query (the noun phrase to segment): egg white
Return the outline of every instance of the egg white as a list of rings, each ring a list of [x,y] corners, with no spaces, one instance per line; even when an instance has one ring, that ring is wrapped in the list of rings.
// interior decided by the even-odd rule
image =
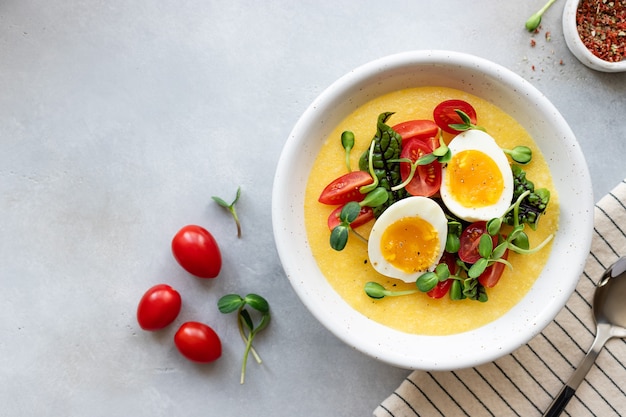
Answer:
[[[440,194],[443,202],[448,209],[455,215],[461,219],[471,222],[480,221],[487,221],[493,218],[501,217],[511,205],[514,185],[512,172],[506,155],[496,142],[495,139],[485,132],[473,129],[461,133],[451,140],[448,146],[453,156],[458,153],[467,150],[475,150],[480,151],[486,154],[494,161],[502,176],[503,180],[503,187],[502,192],[499,198],[494,204],[483,207],[468,207],[460,203],[451,192],[449,188],[449,182],[447,166],[443,168],[442,173],[443,178],[440,190]]]
[[[378,218],[374,224],[368,240],[368,253],[371,264],[376,271],[383,275],[393,278],[400,279],[406,282],[415,282],[420,275],[427,271],[432,271],[436,266],[444,251],[447,237],[447,219],[441,207],[436,202],[429,198],[420,196],[413,196],[401,200],[395,203],[385,210]],[[432,264],[426,270],[408,273],[396,267],[387,261],[384,257],[381,250],[381,239],[384,232],[391,224],[405,217],[420,217],[427,222],[434,228],[438,235],[439,245],[437,249],[437,254]]]

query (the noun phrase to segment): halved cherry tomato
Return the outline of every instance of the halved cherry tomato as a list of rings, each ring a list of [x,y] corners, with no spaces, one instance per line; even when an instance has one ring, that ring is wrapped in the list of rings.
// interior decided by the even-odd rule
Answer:
[[[351,201],[361,201],[365,198],[365,194],[360,193],[359,188],[374,182],[370,174],[364,171],[352,171],[352,172],[345,174],[334,180],[325,187],[318,200],[321,204],[336,205],[342,205]]]
[[[415,196],[421,196],[430,197],[439,191],[442,179],[442,169],[441,164],[437,161],[433,161],[431,164],[418,166],[414,174],[413,178],[405,188],[408,193]],[[424,155],[432,152],[433,150],[428,144],[418,139],[411,139],[404,143],[401,152],[401,158],[406,158],[410,159],[414,162]],[[400,173],[403,181],[409,177],[411,169],[411,165],[405,161],[400,164]]]
[[[468,103],[462,100],[445,100],[435,107],[433,114],[434,121],[440,128],[446,132],[453,134],[459,133],[459,131],[450,127],[449,124],[458,124],[463,123],[460,117],[454,110],[460,110],[468,115],[472,124],[476,124],[477,120],[476,110]]]
[[[138,323],[143,330],[152,331],[160,330],[173,322],[180,312],[182,302],[180,294],[170,286],[165,284],[158,284],[147,290],[140,300],[137,310],[137,319]]]
[[[360,226],[368,222],[374,218],[374,213],[372,208],[366,206],[362,207],[357,218],[349,224],[353,228]],[[328,218],[328,226],[330,230],[332,230],[341,223],[339,216],[344,206],[340,206],[331,212]]]
[[[441,298],[448,293],[454,279],[447,279],[443,281],[439,281],[433,289],[427,292],[427,294],[430,298],[437,299]]]
[[[460,238],[460,247],[458,253],[459,258],[464,262],[472,264],[479,260],[481,257],[478,251],[478,249],[480,238],[483,234],[487,233],[486,222],[482,221],[475,222],[466,227],[462,232]],[[497,236],[492,236],[492,242],[494,248],[497,244]]]
[[[496,262],[490,266],[478,277],[478,281],[485,287],[490,288],[495,286],[498,282],[504,270],[506,265],[500,262]],[[504,253],[501,259],[507,260],[509,251],[508,248]]]
[[[220,339],[216,332],[210,327],[202,323],[196,322],[185,322],[179,328],[174,337],[174,341],[177,348],[182,355],[188,359],[195,362],[206,363],[214,361],[220,357],[222,352],[222,348]]]
[[[438,299],[443,297],[448,293],[454,279],[448,279],[443,281],[438,282],[436,286],[431,291],[427,292],[428,296],[434,299]],[[458,270],[458,266],[456,263],[455,255],[445,251],[439,262],[440,263],[447,263],[450,274],[455,275]]]
[[[392,127],[392,129],[401,135],[403,142],[413,139],[418,139],[426,142],[432,146],[432,150],[438,147],[439,141],[438,136],[439,128],[435,122],[431,120],[412,120],[400,123]]]
[[[171,246],[173,255],[178,262],[185,270],[191,274],[201,278],[214,278],[219,274],[222,263],[221,254],[217,243],[212,235],[205,229],[200,226],[194,225],[187,225],[180,229],[173,238]]]

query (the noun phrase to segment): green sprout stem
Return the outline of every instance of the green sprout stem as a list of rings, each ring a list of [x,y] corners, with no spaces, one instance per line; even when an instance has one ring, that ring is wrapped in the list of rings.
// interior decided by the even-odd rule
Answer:
[[[376,141],[372,140],[369,150],[369,158],[368,169],[369,173],[373,179],[373,181],[370,185],[363,186],[359,189],[362,194],[367,194],[378,187],[379,183],[379,179],[374,170],[373,163],[373,154]]]
[[[526,29],[530,32],[534,32],[539,26],[541,22],[542,16],[547,10],[556,0],[549,0],[541,9],[528,18],[525,24]]]
[[[241,227],[237,212],[235,206],[239,199],[241,194],[241,187],[238,187],[235,198],[232,203],[228,203],[221,198],[216,196],[212,196],[212,198],[216,203],[225,208],[230,212],[236,224],[237,230],[237,237],[240,238],[241,236]]]
[[[269,325],[270,317],[270,311],[268,302],[262,297],[256,294],[249,294],[244,297],[234,294],[228,294],[221,297],[218,301],[218,308],[221,313],[226,314],[231,313],[236,311],[238,316],[238,329],[241,337],[245,344],[245,348],[241,370],[240,383],[244,384],[245,380],[246,368],[249,354],[251,353],[257,362],[261,365],[262,361],[253,346],[253,341],[257,333]],[[257,311],[261,316],[259,323],[255,326],[252,318],[246,307],[246,305]],[[246,328],[249,330],[246,335]]]
[[[344,131],[341,136],[341,142],[343,147],[345,151],[345,161],[348,172],[351,172],[350,153],[355,143],[355,137],[352,131]]]
[[[418,159],[414,162],[408,158],[403,158],[393,161],[396,162],[405,162],[411,164],[411,169],[409,174],[405,180],[401,183],[392,187],[391,186],[391,191],[396,191],[401,189],[407,186],[413,179],[418,166],[427,165],[435,161],[437,158],[433,153],[429,153],[424,155]]]
[[[243,324],[243,318],[240,318],[238,325],[238,329],[241,337],[243,341],[246,345],[246,351],[249,350],[252,354],[255,360],[258,364],[262,364],[262,360],[254,348],[252,344],[252,338],[245,334]],[[247,355],[244,359],[244,367],[247,360]],[[244,372],[245,374],[245,369]]]
[[[553,239],[554,235],[550,234],[546,239],[537,246],[535,248],[529,249],[524,249],[517,246],[511,243],[508,243],[508,247],[512,250],[517,253],[524,254],[530,254],[535,253],[542,249],[545,246]]]

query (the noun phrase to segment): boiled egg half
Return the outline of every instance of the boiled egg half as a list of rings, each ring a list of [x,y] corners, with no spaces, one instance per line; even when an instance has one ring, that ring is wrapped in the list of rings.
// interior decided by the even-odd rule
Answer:
[[[377,219],[373,226],[368,241],[368,253],[370,262],[376,271],[386,276],[402,280],[406,282],[415,282],[419,276],[425,272],[434,270],[444,251],[447,235],[447,220],[441,207],[430,198],[418,196],[403,199],[395,203],[385,210]]]
[[[480,130],[468,130],[456,136],[448,145],[452,155],[450,160],[442,171],[443,178],[440,192],[442,201],[449,210],[459,218],[470,222],[485,221],[502,216],[511,205],[513,193],[513,177],[507,156],[498,145],[492,136]]]

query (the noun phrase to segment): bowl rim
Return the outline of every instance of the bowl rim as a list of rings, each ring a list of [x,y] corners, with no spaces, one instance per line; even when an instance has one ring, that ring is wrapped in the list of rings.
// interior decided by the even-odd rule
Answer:
[[[564,7],[562,21],[564,37],[567,45],[574,56],[583,64],[592,69],[603,72],[622,72],[626,71],[626,59],[618,62],[610,62],[602,59],[596,56],[585,46],[580,37],[578,32],[576,18],[578,6],[582,0],[568,0]]]
[[[520,76],[495,63],[466,53],[440,50],[421,50],[397,53],[371,61],[349,72],[333,83],[314,100],[298,120],[286,141],[277,166],[272,193],[272,219],[276,248],[287,277],[297,295],[313,316],[344,343],[374,358],[401,368],[429,370],[451,370],[475,366],[492,361],[522,346],[546,327],[563,307],[575,289],[590,249],[593,223],[593,197],[588,169],[581,150],[571,130],[563,118],[546,97]],[[399,68],[404,69],[425,65],[447,66],[470,71],[482,71],[491,83],[504,83],[520,99],[532,104],[533,110],[545,115],[557,125],[567,144],[562,150],[577,169],[578,177],[575,184],[582,190],[575,205],[565,208],[587,227],[576,230],[576,242],[567,242],[569,277],[551,296],[551,303],[536,300],[524,301],[535,295],[542,296],[535,284],[521,302],[512,309],[506,321],[502,317],[484,326],[467,332],[445,336],[428,336],[407,334],[387,327],[368,319],[349,306],[332,288],[321,273],[312,257],[301,218],[304,213],[304,195],[293,196],[289,192],[303,194],[309,169],[305,178],[294,178],[293,171],[297,167],[296,158],[304,152],[311,151],[304,135],[326,121],[322,117],[344,96],[372,83],[383,83],[388,75]],[[444,356],[438,354],[445,346],[460,346],[469,349],[471,354],[449,350]],[[548,271],[541,272],[557,274],[557,268],[553,267]],[[415,354],[415,346],[420,346],[421,354]],[[559,218],[564,219],[563,207]],[[529,331],[521,333],[520,326]],[[380,336],[372,339],[372,333]],[[405,342],[407,346],[396,346]]]

